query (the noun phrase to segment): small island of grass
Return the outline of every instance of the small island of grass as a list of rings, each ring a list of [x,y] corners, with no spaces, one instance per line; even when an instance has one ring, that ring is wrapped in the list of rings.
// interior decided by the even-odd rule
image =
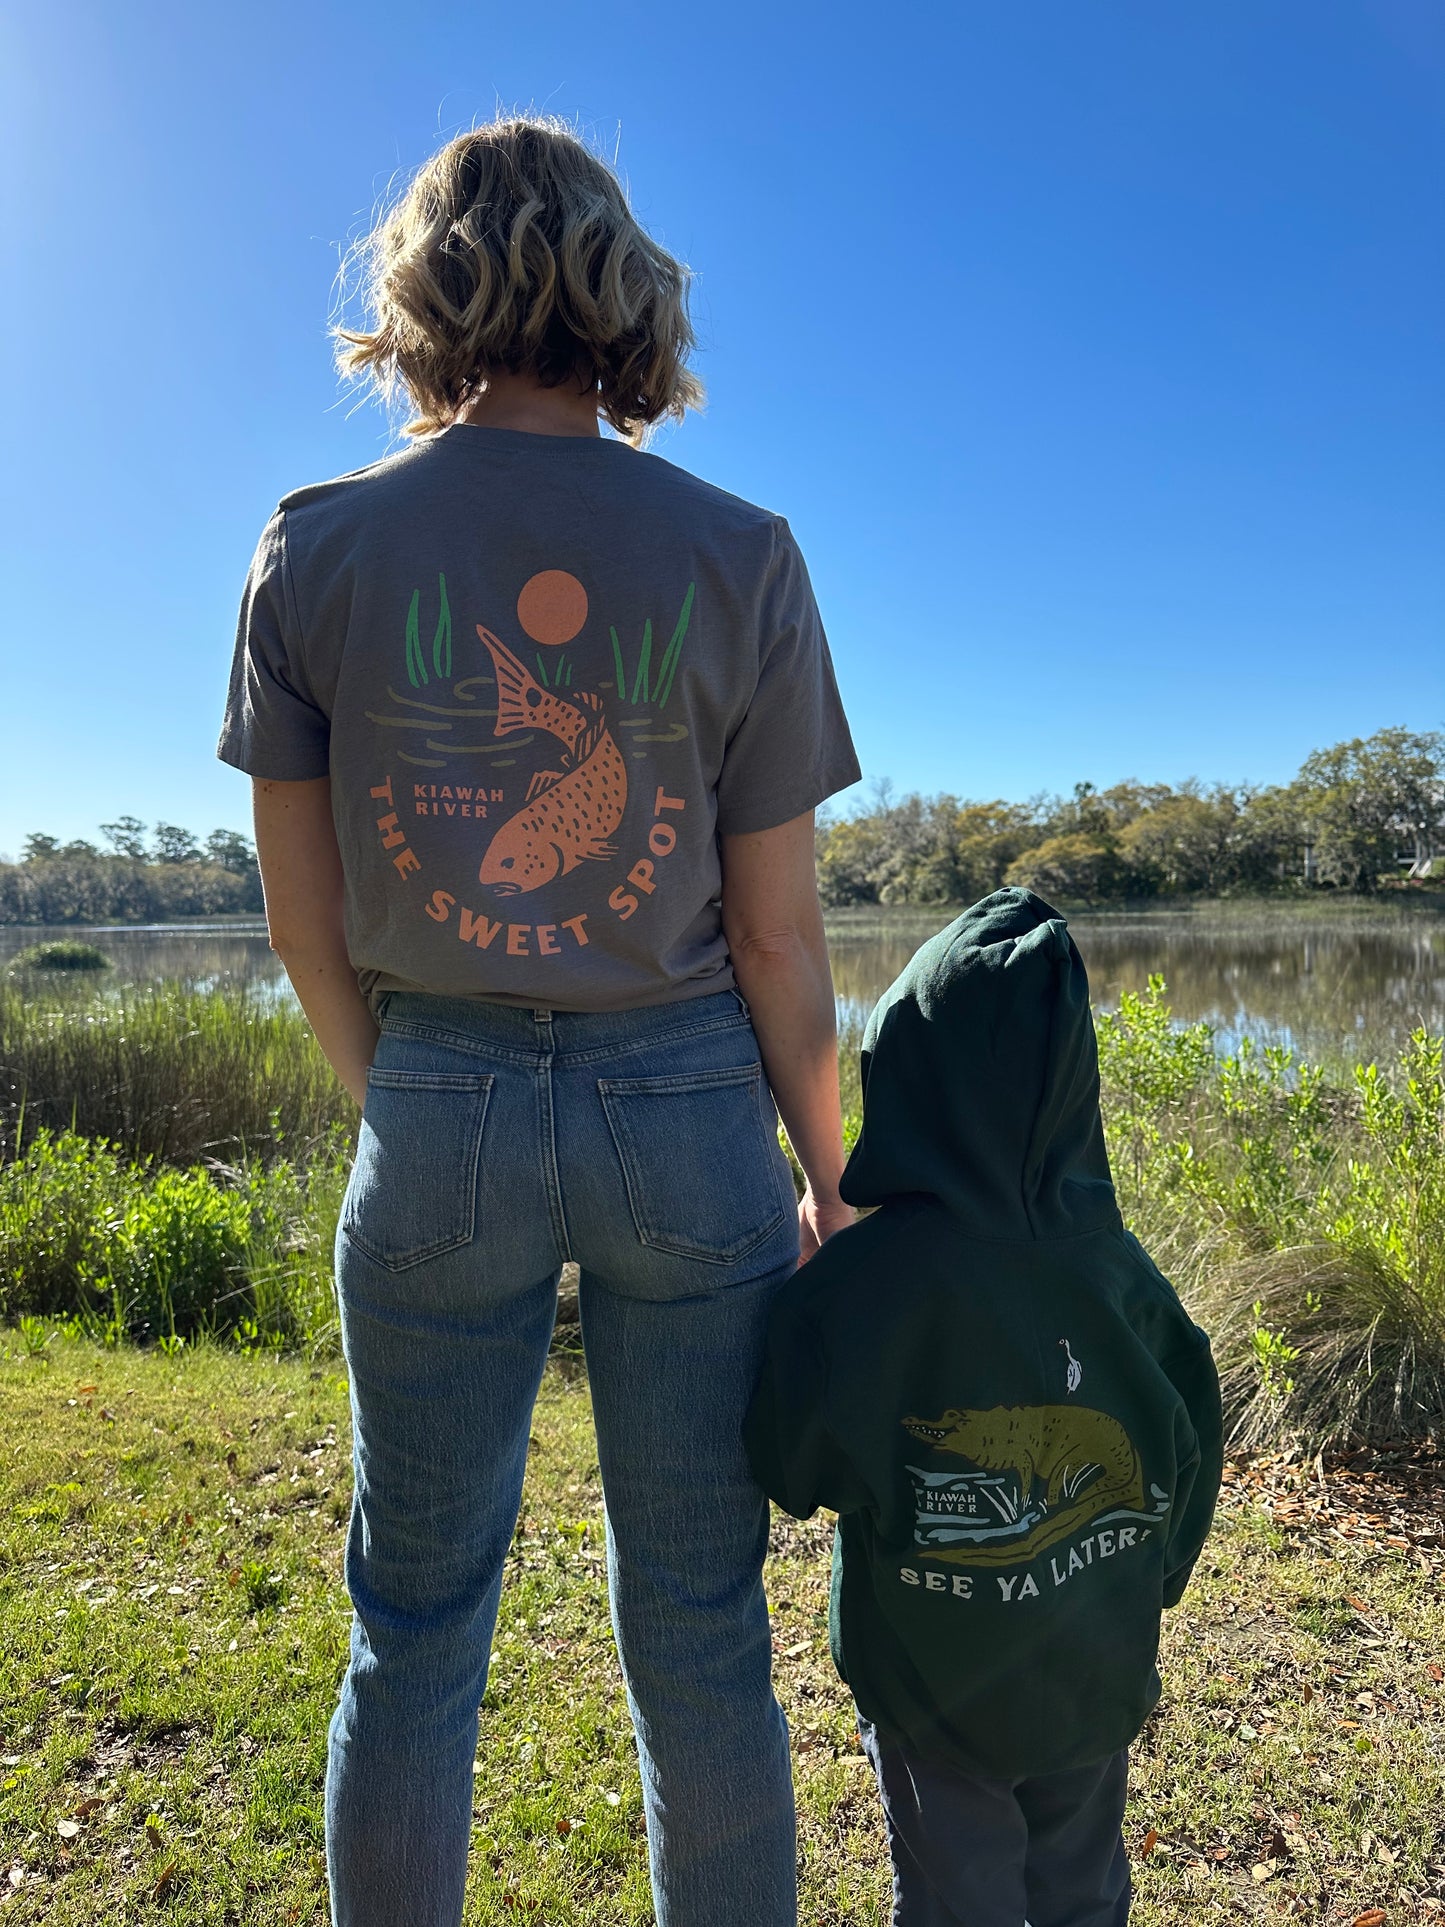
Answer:
[[[27,970],[87,972],[102,971],[110,968],[110,959],[98,946],[72,939],[39,943],[18,953],[12,961],[12,968]]]

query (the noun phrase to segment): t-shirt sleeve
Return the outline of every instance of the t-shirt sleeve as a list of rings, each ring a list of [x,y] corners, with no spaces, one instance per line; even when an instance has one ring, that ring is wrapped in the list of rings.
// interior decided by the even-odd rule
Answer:
[[[255,777],[284,781],[313,779],[328,774],[330,723],[307,682],[288,553],[285,512],[279,509],[264,530],[249,571],[240,610],[226,710],[217,751],[219,758]]]
[[[717,790],[717,827],[720,834],[742,834],[774,828],[801,815],[859,779],[861,773],[837,687],[826,637],[803,559],[785,522],[776,524],[773,558],[761,601],[760,671],[751,702],[727,744]]]

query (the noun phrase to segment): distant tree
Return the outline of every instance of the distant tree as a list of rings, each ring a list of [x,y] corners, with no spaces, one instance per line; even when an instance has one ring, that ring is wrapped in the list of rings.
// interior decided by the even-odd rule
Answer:
[[[1129,879],[1128,870],[1112,837],[1081,829],[1047,839],[1012,862],[1006,874],[1007,883],[1034,889],[1043,895],[1084,900],[1088,902],[1112,899],[1126,894]]]
[[[182,827],[165,823],[157,823],[153,832],[152,855],[154,861],[165,864],[180,864],[200,861],[201,851],[192,833]]]
[[[145,837],[145,824],[132,816],[127,815],[99,826],[102,834],[108,841],[114,854],[122,858],[135,861],[144,861],[146,856]]]
[[[951,826],[951,860],[955,901],[970,902],[989,894],[1001,886],[1011,863],[1043,838],[1032,806],[997,800],[983,803],[966,802],[955,810]]]
[[[1445,735],[1387,728],[1366,739],[1355,739],[1314,752],[1302,765],[1296,787],[1313,845],[1315,866],[1320,880],[1354,890],[1373,891],[1382,875],[1394,872],[1403,851],[1417,858],[1431,853],[1445,819]]]
[[[245,836],[231,830],[216,829],[208,836],[204,847],[206,859],[233,874],[247,875],[255,865],[255,856],[251,842]]]
[[[1160,888],[1174,894],[1220,894],[1236,882],[1242,809],[1237,792],[1223,785],[1206,792],[1192,782],[1164,794],[1126,824],[1118,837],[1119,851],[1136,877],[1151,876]]]
[[[1307,834],[1297,785],[1293,784],[1241,791],[1239,819],[1233,865],[1235,882],[1238,888],[1254,891],[1297,885],[1313,880],[1306,873],[1305,857]]]
[[[26,863],[38,863],[46,861],[59,855],[61,848],[60,842],[56,837],[40,833],[32,833],[25,838],[22,848],[22,861]]]

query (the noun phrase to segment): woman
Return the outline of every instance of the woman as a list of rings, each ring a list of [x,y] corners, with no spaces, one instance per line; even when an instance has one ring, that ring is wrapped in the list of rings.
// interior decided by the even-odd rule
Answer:
[[[337,1242],[337,1283],[354,1418],[356,1491],[345,1570],[355,1610],[349,1668],[331,1728],[325,1812],[337,1927],[450,1927],[461,1918],[479,1704],[562,1263],[575,1259],[606,1503],[611,1607],[640,1754],[657,1918],[662,1927],[787,1927],[795,1918],[793,1813],[785,1725],[771,1690],[762,1567],[768,1514],[739,1442],[771,1296],[799,1261],[845,1221],[832,991],[813,874],[813,808],[859,775],[806,572],[786,524],[637,449],[648,426],[696,404],[684,269],[638,228],[614,176],[564,127],[528,118],[490,124],[442,148],[371,237],[368,328],[343,334],[342,363],[410,396],[412,445],[366,470],[286,497],[264,533],[247,583],[220,755],[251,775],[270,935],[327,1056],[365,1113]],[[777,1141],[774,1099],[809,1182],[799,1210]]]

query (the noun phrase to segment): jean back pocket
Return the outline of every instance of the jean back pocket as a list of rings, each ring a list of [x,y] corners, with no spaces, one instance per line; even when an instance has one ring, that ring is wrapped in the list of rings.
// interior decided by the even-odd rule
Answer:
[[[356,1158],[341,1213],[341,1230],[353,1245],[387,1269],[402,1270],[468,1244],[475,1234],[479,1164],[485,1119],[493,1081],[490,1075],[371,1068],[368,1073],[366,1099]]]
[[[760,1065],[648,1078],[599,1080],[599,1092],[622,1169],[635,1230],[642,1245],[671,1254],[719,1264],[736,1263],[778,1230],[788,1215],[779,1175],[781,1155],[765,1124]]]

